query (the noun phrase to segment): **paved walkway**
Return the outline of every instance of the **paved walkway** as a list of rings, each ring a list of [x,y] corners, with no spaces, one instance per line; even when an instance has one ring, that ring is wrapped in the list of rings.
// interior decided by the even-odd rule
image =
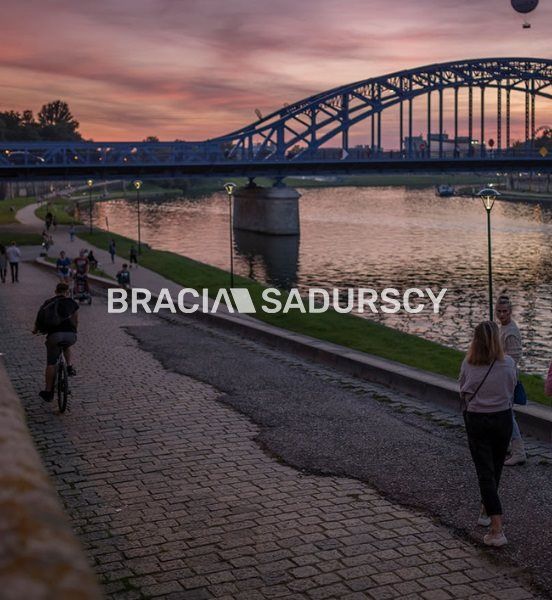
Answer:
[[[114,278],[124,262],[129,263],[129,257],[121,257],[117,255],[113,264],[107,249],[99,248],[76,236],[74,241],[70,242],[67,226],[58,226],[55,231],[51,230],[54,243],[48,255],[58,257],[60,250],[65,250],[70,257],[75,258],[81,248],[93,249],[94,253],[99,264],[99,268],[108,275]],[[133,287],[140,287],[155,291],[165,288],[169,289],[170,293],[175,297],[181,289],[181,286],[146,268],[141,266],[131,269],[131,279]],[[18,211],[17,218],[21,223],[29,227],[34,227],[40,232],[43,228],[43,222],[34,214],[38,204],[32,204]],[[78,226],[76,231],[84,229],[84,226]],[[247,318],[246,314],[241,317]]]
[[[507,566],[500,566],[477,548],[421,514],[389,502],[373,488],[357,480],[332,476],[319,476],[294,470],[262,451],[256,440],[260,430],[247,418],[221,403],[225,394],[208,383],[167,370],[125,330],[130,326],[144,330],[161,322],[156,316],[108,315],[103,298],[96,297],[92,306],[81,308],[81,333],[75,360],[79,373],[73,381],[74,393],[69,412],[63,416],[37,399],[44,351],[41,340],[29,334],[35,310],[55,281],[54,276],[27,264],[20,285],[8,285],[0,291],[1,328],[0,351],[5,352],[10,375],[24,403],[33,437],[80,537],[109,596],[115,598],[226,599],[301,598],[415,598],[434,599],[458,597],[511,599],[537,597]],[[176,337],[187,335],[184,326]],[[176,355],[183,351],[175,344]]]
[[[99,263],[100,268],[108,275],[114,278],[123,262],[128,262],[128,257],[117,256],[114,265],[107,250],[92,246],[88,242],[77,237],[72,244],[69,239],[68,226],[59,226],[52,234],[55,243],[50,252],[50,256],[57,256],[61,250],[65,250],[69,256],[76,255],[80,248],[92,248]],[[463,420],[458,413],[439,408],[429,404],[424,405],[415,400],[410,400],[403,395],[397,396],[390,402],[401,410],[423,414],[425,418],[434,422],[449,427],[463,428]],[[182,287],[155,272],[143,267],[132,269],[132,282],[134,287],[142,287],[153,291],[168,288],[175,298]],[[546,464],[552,461],[552,446],[529,437],[525,437],[527,455],[533,460]],[[43,229],[43,223],[35,214],[38,204],[29,205],[17,212],[17,220],[29,228]],[[39,253],[40,247],[23,247],[24,257],[28,261]],[[257,321],[246,314],[235,314],[234,317],[244,321]],[[225,312],[225,307],[220,305],[218,311]],[[208,303],[213,303],[211,298]]]

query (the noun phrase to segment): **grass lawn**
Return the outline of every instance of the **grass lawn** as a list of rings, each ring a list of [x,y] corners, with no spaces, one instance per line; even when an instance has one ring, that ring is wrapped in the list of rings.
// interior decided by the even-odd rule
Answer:
[[[33,245],[40,246],[42,243],[42,237],[36,233],[19,233],[15,227],[13,228],[0,228],[0,243],[6,246],[15,241],[17,245],[22,246]]]
[[[72,201],[64,200],[56,200],[56,201],[47,205],[44,203],[35,211],[35,215],[42,220],[44,220],[48,210],[55,216],[59,225],[69,225],[73,223],[76,225],[81,223],[77,220],[67,211],[72,209],[74,203]]]
[[[36,201],[32,195],[28,197],[22,197],[9,200],[0,200],[0,225],[17,223],[16,216],[17,211]]]
[[[285,314],[281,313],[272,315],[259,311],[255,318],[282,328],[392,360],[414,367],[453,378],[457,377],[463,356],[460,352],[409,334],[402,333],[388,327],[351,315],[344,315],[330,311],[320,314],[303,314],[295,310]],[[229,286],[229,274],[225,271],[170,252],[144,248],[139,263],[184,287],[197,288],[208,288],[210,296],[215,296],[218,290]],[[81,237],[97,247],[107,249],[111,237],[116,241],[118,256],[128,257],[131,243],[136,243],[128,238],[103,231],[96,230],[93,234],[81,233]],[[550,400],[544,394],[542,377],[524,374],[522,378],[530,400],[550,405]],[[236,275],[234,285],[248,288],[256,306],[260,305],[263,285]]]

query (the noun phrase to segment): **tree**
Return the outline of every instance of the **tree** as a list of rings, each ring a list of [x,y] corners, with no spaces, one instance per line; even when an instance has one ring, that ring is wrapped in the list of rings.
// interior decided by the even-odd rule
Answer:
[[[32,115],[32,111],[24,111],[23,114],[13,111],[0,112],[0,140],[11,141],[26,141],[39,139],[36,123]]]
[[[72,114],[67,103],[60,100],[56,100],[47,104],[43,105],[38,115],[38,122],[41,132],[41,138],[48,140],[78,140],[83,139],[78,131],[79,123]]]
[[[159,142],[159,138],[156,136],[147,136],[143,141],[147,143],[154,143]]]

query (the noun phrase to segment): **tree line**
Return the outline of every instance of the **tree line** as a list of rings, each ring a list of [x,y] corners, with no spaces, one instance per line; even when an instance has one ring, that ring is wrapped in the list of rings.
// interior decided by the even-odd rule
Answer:
[[[0,112],[0,140],[5,141],[70,141],[83,140],[78,130],[80,124],[74,117],[67,103],[60,100],[56,100],[43,105],[35,117],[32,110],[26,110],[19,112],[11,110]]]

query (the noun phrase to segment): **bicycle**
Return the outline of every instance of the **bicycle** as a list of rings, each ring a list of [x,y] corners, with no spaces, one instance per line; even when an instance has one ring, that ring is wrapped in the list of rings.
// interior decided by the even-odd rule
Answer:
[[[58,408],[60,413],[64,413],[67,407],[68,401],[68,397],[71,393],[69,387],[69,380],[67,364],[63,350],[70,346],[65,343],[59,343],[59,347],[61,351],[57,361],[53,388],[55,393],[57,393]]]

